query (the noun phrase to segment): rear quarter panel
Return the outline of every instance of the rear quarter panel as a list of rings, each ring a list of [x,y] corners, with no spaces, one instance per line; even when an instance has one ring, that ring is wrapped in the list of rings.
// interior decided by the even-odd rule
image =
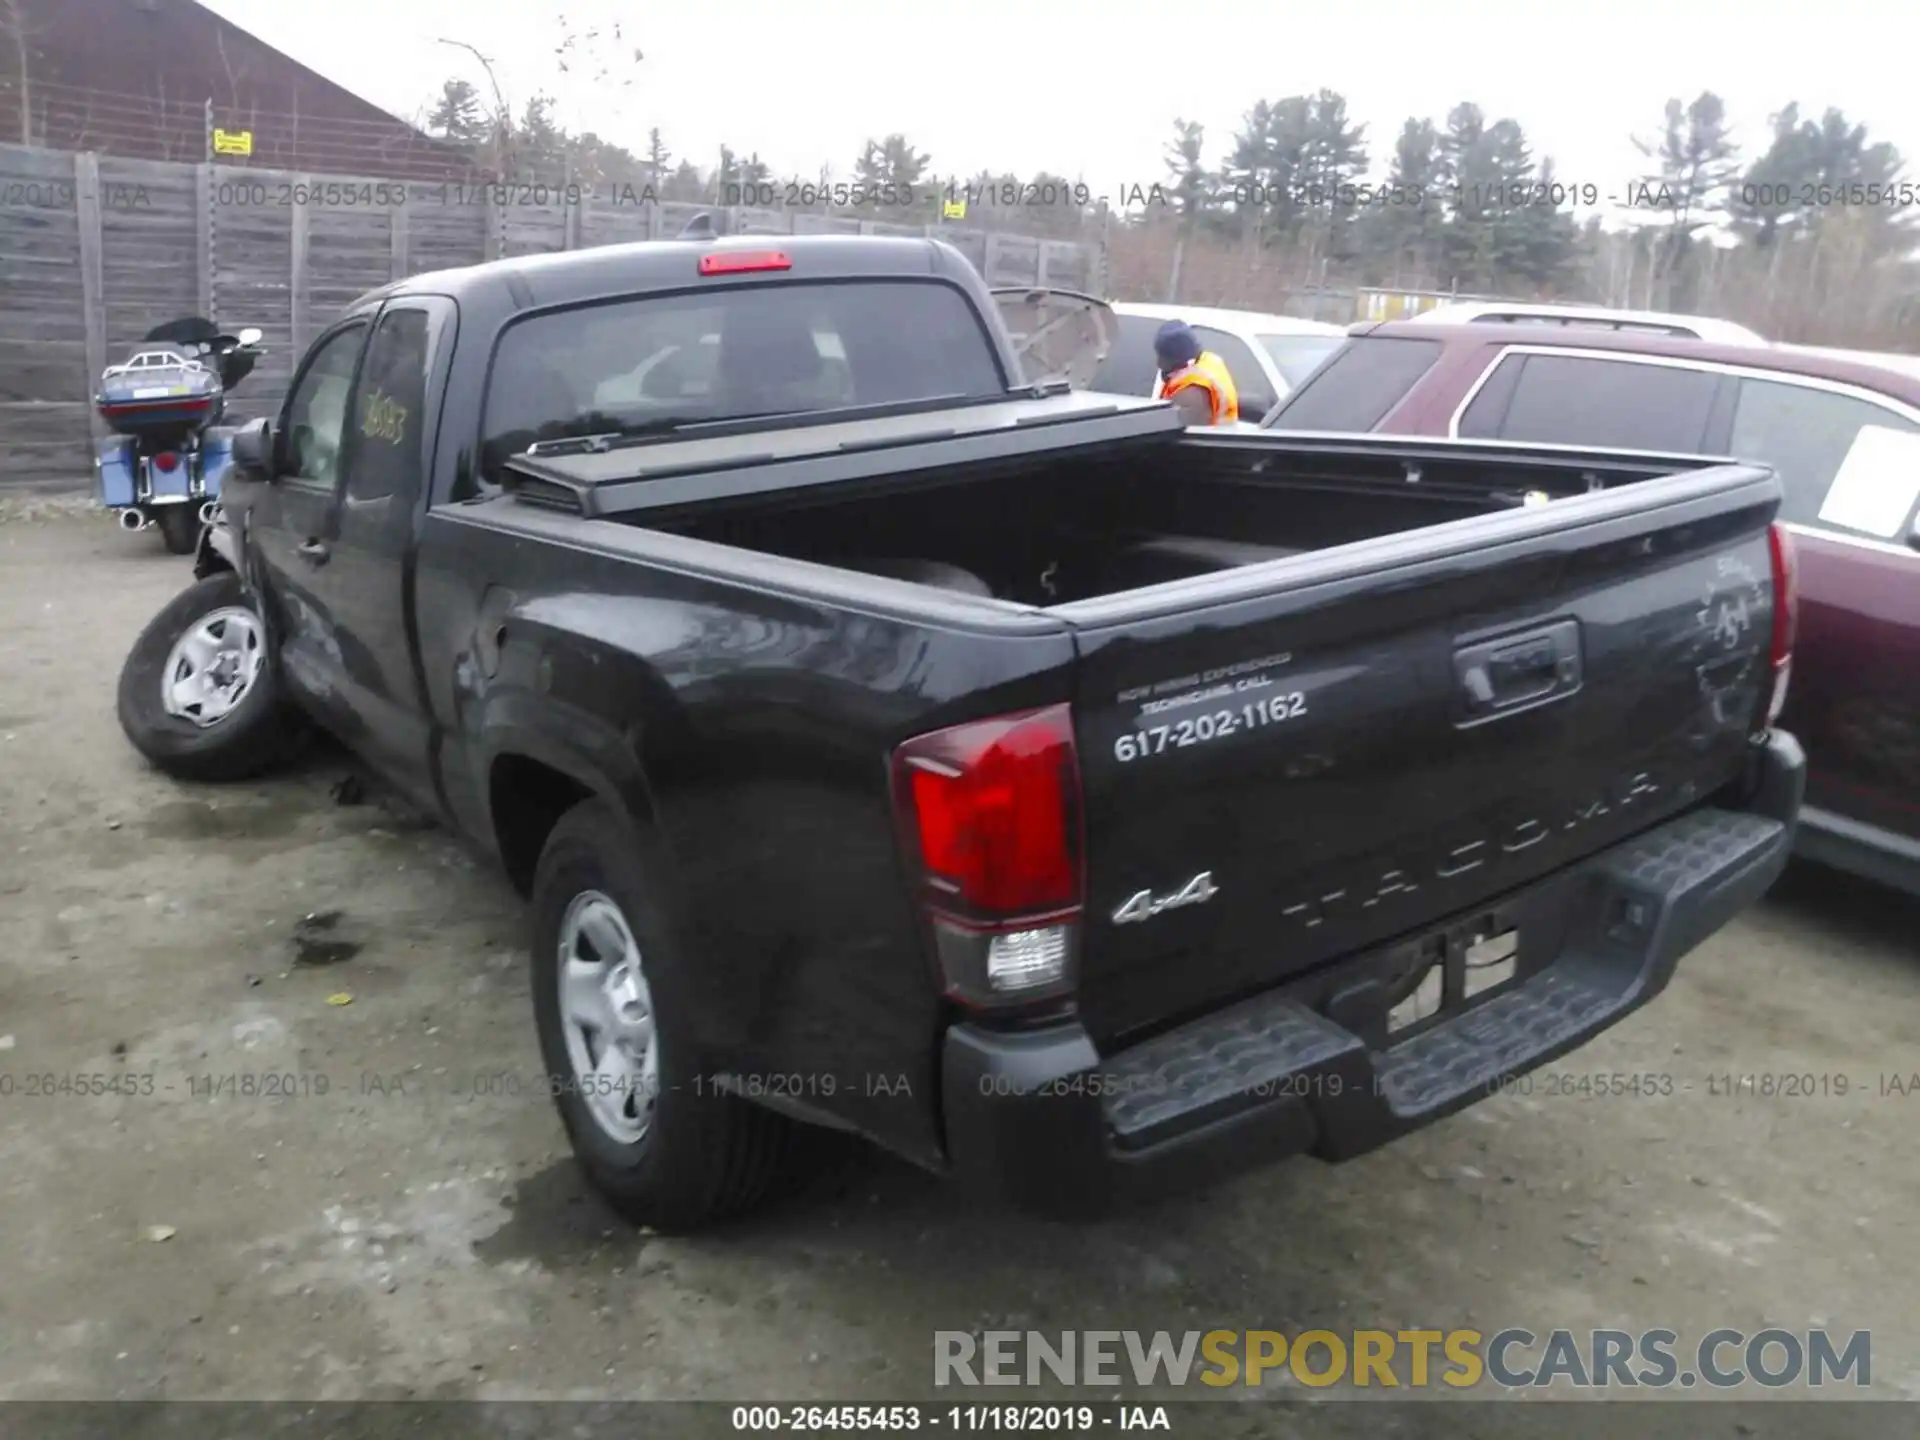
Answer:
[[[535,512],[498,499],[483,522],[443,509],[428,516],[417,570],[421,640],[432,704],[446,718],[445,787],[464,828],[490,835],[489,774],[501,755],[525,755],[564,770],[620,806],[661,840],[689,953],[681,958],[706,1070],[760,1075],[901,1151],[938,1164],[936,1042],[946,1016],[900,863],[890,796],[889,753],[904,738],[962,720],[1067,699],[1072,647],[1063,625],[1018,613],[969,625],[915,615],[929,592],[621,526]],[[777,584],[778,569],[827,577],[823,586]]]

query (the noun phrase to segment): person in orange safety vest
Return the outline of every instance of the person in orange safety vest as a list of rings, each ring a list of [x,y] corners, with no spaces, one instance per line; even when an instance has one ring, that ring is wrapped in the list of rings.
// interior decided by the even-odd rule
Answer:
[[[1171,400],[1191,425],[1231,425],[1239,419],[1238,395],[1227,366],[1215,354],[1204,350],[1194,330],[1183,321],[1173,320],[1161,326],[1155,336],[1155,352],[1160,374],[1154,397]]]

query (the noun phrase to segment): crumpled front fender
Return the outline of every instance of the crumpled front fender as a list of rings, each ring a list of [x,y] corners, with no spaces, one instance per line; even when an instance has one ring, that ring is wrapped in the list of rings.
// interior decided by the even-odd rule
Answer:
[[[194,562],[194,575],[196,580],[203,580],[214,574],[239,570],[234,534],[224,520],[217,524],[202,527]]]

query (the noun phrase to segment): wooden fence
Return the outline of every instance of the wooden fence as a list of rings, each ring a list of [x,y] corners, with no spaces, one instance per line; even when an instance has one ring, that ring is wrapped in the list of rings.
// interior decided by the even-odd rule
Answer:
[[[77,488],[91,484],[93,439],[100,431],[92,402],[103,367],[125,358],[151,326],[183,315],[207,315],[229,330],[255,325],[264,331],[266,356],[228,404],[230,420],[274,411],[306,344],[359,295],[400,277],[497,258],[672,237],[705,205],[648,202],[634,187],[468,186],[133,160],[0,144],[0,487]],[[1100,246],[943,225],[931,227],[781,210],[725,211],[729,230],[937,235],[963,251],[992,285],[1040,284],[1104,293],[1106,256]]]

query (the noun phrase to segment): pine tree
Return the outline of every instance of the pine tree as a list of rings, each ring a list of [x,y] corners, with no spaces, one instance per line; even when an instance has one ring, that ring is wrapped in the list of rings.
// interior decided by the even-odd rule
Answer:
[[[464,79],[450,78],[443,83],[442,92],[429,111],[426,126],[430,133],[463,144],[478,144],[486,138],[489,126],[479,94],[473,85]]]

